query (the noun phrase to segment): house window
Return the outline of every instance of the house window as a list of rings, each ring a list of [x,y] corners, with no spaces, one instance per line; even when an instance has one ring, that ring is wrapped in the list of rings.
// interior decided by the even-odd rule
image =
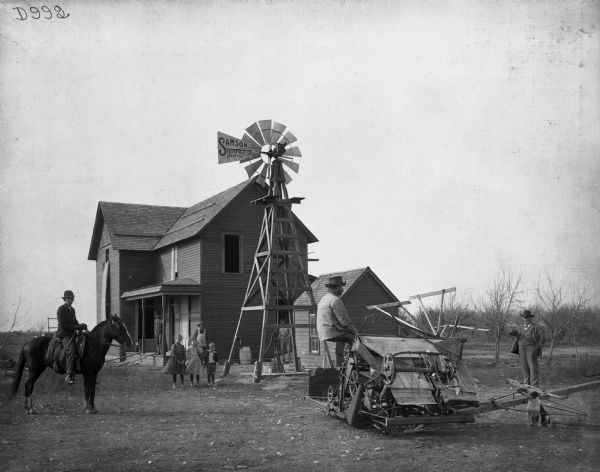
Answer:
[[[316,314],[310,312],[309,317],[309,324],[313,325],[314,327],[309,328],[309,352],[319,354],[320,352],[320,345],[316,327]]]
[[[229,234],[224,234],[224,273],[241,273],[241,238],[239,235]]]
[[[175,280],[178,276],[178,247],[174,245],[171,249],[171,280]]]

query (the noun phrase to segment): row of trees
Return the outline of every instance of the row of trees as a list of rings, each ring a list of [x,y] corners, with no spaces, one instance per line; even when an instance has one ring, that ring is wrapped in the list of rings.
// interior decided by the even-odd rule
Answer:
[[[468,304],[451,299],[449,303],[445,302],[442,316],[450,325],[460,319],[460,324],[488,330],[485,335],[487,339],[493,342],[495,350],[495,360],[499,359],[502,340],[507,339],[510,329],[521,322],[520,315],[524,309],[529,309],[535,316],[535,321],[543,326],[546,336],[547,358],[551,363],[554,349],[558,343],[569,342],[576,345],[583,343],[598,343],[600,339],[600,307],[593,306],[585,288],[581,286],[569,289],[560,285],[547,273],[538,283],[534,290],[533,300],[525,301],[526,292],[521,276],[501,268],[494,278],[490,287],[480,299]],[[427,310],[429,315],[439,316],[439,308]],[[423,321],[424,314],[422,309],[418,318]],[[428,323],[420,322],[420,326],[426,327]]]

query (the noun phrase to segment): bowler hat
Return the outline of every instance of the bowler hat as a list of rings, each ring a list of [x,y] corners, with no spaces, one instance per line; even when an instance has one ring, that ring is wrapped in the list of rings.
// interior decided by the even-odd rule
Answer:
[[[524,318],[532,318],[535,316],[530,312],[532,311],[525,309],[527,310],[524,310],[521,316]]]
[[[345,286],[347,282],[343,281],[343,280],[341,276],[332,276],[334,277],[330,277],[328,283],[325,284],[326,287]]]
[[[74,298],[74,293],[70,290],[65,290],[64,293],[63,297],[61,297],[63,300],[67,298]]]

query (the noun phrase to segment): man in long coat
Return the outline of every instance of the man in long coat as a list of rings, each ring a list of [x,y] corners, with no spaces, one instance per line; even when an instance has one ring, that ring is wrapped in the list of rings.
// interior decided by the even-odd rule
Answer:
[[[325,285],[329,291],[321,299],[318,303],[317,310],[317,330],[320,341],[325,341],[336,342],[336,365],[339,366],[343,363],[343,343],[352,343],[358,331],[349,318],[344,302],[340,297],[343,292],[345,284],[341,276],[329,277],[329,281]]]
[[[541,327],[532,322],[534,316],[530,310],[524,310],[521,316],[525,319],[522,327],[518,329],[512,330],[510,334],[518,337],[518,343],[519,353],[523,375],[523,383],[535,387],[539,387],[539,377],[538,358],[541,354],[541,350],[544,343],[544,333]]]

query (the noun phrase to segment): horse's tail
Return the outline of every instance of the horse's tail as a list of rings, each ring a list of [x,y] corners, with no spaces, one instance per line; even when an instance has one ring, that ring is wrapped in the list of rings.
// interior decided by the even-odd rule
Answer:
[[[13,380],[10,390],[9,395],[9,399],[14,398],[19,388],[20,383],[22,376],[26,360],[25,359],[25,346],[23,346],[20,351],[18,359],[16,366],[16,374]]]

